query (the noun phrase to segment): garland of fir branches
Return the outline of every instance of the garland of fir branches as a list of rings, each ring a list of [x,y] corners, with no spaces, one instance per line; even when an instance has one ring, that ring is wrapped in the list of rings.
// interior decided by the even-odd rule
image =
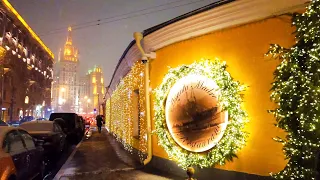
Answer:
[[[193,63],[190,65],[183,65],[176,68],[169,69],[169,71],[165,76],[161,84],[154,90],[155,98],[154,106],[155,114],[155,131],[158,137],[158,144],[163,147],[171,159],[175,160],[179,166],[185,169],[191,166],[208,167],[212,167],[218,164],[222,165],[236,157],[237,151],[242,148],[245,144],[248,133],[244,131],[244,127],[247,122],[247,116],[245,111],[241,108],[242,98],[241,92],[245,90],[245,86],[234,80],[226,70],[227,67],[225,62],[221,63],[218,59],[212,61],[208,60]],[[164,102],[168,93],[177,80],[191,74],[202,75],[214,80],[222,91],[218,98],[223,111],[228,111],[229,121],[226,129],[222,138],[215,147],[204,153],[197,153],[188,151],[180,147],[171,136],[167,127],[164,109]]]

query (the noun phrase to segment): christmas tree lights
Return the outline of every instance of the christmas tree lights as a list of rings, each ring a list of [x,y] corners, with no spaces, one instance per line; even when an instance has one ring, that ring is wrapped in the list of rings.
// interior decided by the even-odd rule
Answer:
[[[285,157],[289,160],[283,171],[271,175],[276,179],[309,180],[315,179],[315,167],[316,155],[320,149],[320,112],[319,108],[320,104],[320,43],[320,0],[312,0],[308,6],[306,12],[302,14],[293,13],[292,23],[296,28],[296,44],[289,48],[285,48],[273,43],[266,55],[271,55],[281,61],[274,73],[274,81],[272,85],[272,90],[271,99],[278,104],[277,108],[270,111],[275,117],[277,122],[276,126],[282,129],[287,133],[285,139],[277,138],[273,138],[277,141],[283,144],[283,149]]]

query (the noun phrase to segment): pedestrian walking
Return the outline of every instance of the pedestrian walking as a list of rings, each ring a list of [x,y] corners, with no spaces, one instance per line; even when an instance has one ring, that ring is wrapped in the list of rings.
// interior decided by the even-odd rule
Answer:
[[[101,115],[97,115],[96,119],[96,123],[98,128],[98,132],[101,133],[101,128],[103,123],[103,119]]]

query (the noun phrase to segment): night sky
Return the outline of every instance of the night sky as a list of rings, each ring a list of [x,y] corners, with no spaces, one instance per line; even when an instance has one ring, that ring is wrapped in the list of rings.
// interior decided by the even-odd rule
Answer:
[[[87,70],[95,65],[101,65],[103,69],[105,78],[105,85],[108,85],[116,65],[127,46],[133,39],[132,34],[136,31],[141,31],[193,10],[211,3],[217,0],[9,0],[14,7],[53,52],[57,61],[58,51],[65,44],[67,33],[67,27],[70,25],[79,25],[74,27],[73,34],[73,43],[79,49],[80,55],[80,64],[81,74],[85,74]],[[119,15],[131,13],[129,12],[135,12],[128,15],[120,16]],[[102,23],[99,25],[95,24]]]

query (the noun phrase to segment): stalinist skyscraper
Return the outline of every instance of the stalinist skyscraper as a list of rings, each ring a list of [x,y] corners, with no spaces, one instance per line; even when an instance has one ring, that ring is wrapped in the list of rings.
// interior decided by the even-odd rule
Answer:
[[[79,67],[78,50],[73,46],[72,35],[72,30],[70,26],[68,29],[68,34],[66,42],[63,49],[60,49],[58,60],[54,67],[54,76],[52,94],[52,106],[54,112],[77,112],[79,108],[79,91],[80,93],[79,84],[79,74],[78,76]]]

